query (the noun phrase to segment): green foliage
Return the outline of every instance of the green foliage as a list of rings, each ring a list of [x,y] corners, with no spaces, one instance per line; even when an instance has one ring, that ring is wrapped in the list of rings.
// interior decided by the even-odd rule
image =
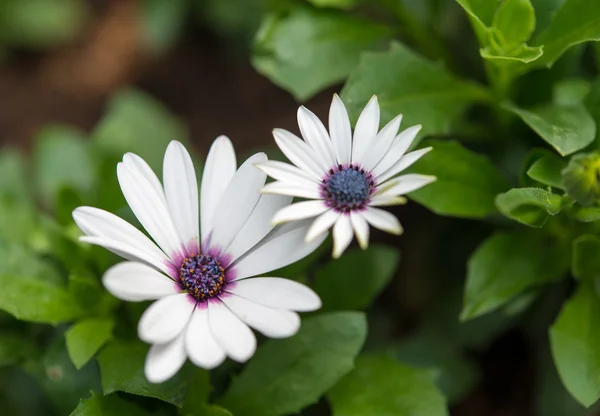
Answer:
[[[112,336],[112,332],[115,322],[111,319],[101,319],[91,318],[89,319],[81,320],[71,327],[65,334],[67,347],[70,356],[76,368],[79,369],[89,361],[95,354]]]
[[[506,193],[499,194],[496,198],[496,205],[501,213],[507,217],[526,225],[534,227],[541,227],[545,224],[549,217],[557,214],[561,211],[562,205],[562,199],[559,195],[553,194],[545,190],[537,188],[521,188],[508,190]]]
[[[568,165],[562,172],[562,177],[567,193],[580,204],[587,207],[592,205],[600,196],[600,182],[598,178],[600,177],[600,155],[596,153],[588,154],[581,154],[573,156],[570,160]]]
[[[222,403],[234,414],[241,414],[249,416],[272,416],[297,412],[304,407],[315,402],[353,368],[355,358],[359,352],[365,339],[367,329],[364,315],[356,312],[331,312],[304,320],[301,330],[294,337],[283,340],[269,340],[260,348],[241,374],[233,380],[231,386],[222,399]]]
[[[345,377],[329,392],[327,396],[332,405],[334,416],[367,416],[371,415],[392,416],[407,416],[412,415],[435,416],[443,416],[448,414],[443,397],[434,385],[431,375],[428,371],[414,369],[401,364],[389,356],[366,355],[358,358],[355,369]]]
[[[584,235],[573,241],[572,274],[576,277],[582,279],[592,279],[600,277],[600,256],[597,255],[600,251],[600,238],[594,235]]]
[[[92,397],[88,399],[83,399],[74,411],[69,416],[143,416],[149,414],[140,408],[116,396],[102,396],[92,392]]]
[[[562,179],[562,171],[566,166],[566,161],[563,159],[553,154],[549,153],[536,160],[529,168],[526,173],[532,179],[542,184],[562,190],[564,190],[564,185]]]

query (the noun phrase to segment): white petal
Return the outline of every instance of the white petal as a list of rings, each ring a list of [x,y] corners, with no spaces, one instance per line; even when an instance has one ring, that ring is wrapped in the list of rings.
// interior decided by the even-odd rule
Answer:
[[[367,222],[374,227],[379,229],[393,234],[398,235],[402,234],[403,229],[400,223],[396,217],[392,214],[386,211],[376,208],[371,207],[367,207],[367,209],[362,213]]]
[[[204,241],[211,231],[211,226],[213,215],[222,195],[236,171],[237,165],[235,153],[232,143],[226,136],[219,136],[213,143],[209,151],[204,168],[201,185],[200,212],[202,239]]]
[[[154,191],[166,204],[166,200],[164,195],[163,188],[158,178],[155,173],[149,165],[139,156],[133,153],[126,153],[123,157],[123,163],[128,166],[132,169],[141,173],[144,178],[146,178],[154,190]]]
[[[126,251],[129,255],[123,257],[133,260],[141,259],[145,262],[152,265],[163,272],[168,273],[168,269],[166,265],[170,262],[169,258],[147,237],[139,230],[124,220],[113,214],[97,208],[87,207],[78,207],[73,212],[73,218],[82,231],[89,236],[96,237],[101,237],[103,241],[111,240],[117,242],[121,252]]]
[[[208,313],[210,330],[220,346],[231,359],[240,362],[245,362],[254,354],[256,347],[256,339],[253,333],[248,326],[241,321],[225,304],[218,300],[211,300],[208,305]]]
[[[389,150],[397,134],[402,119],[402,115],[398,115],[393,119],[378,133],[369,149],[365,153],[360,163],[363,168],[370,171],[379,163]]]
[[[187,358],[184,347],[184,338],[183,333],[169,343],[152,345],[146,358],[144,371],[147,379],[152,383],[161,383],[171,378],[181,369]]]
[[[406,174],[390,180],[378,186],[379,189],[376,193],[376,195],[391,196],[403,195],[421,188],[435,181],[436,176],[417,174]]]
[[[389,169],[379,176],[377,178],[378,182],[383,182],[401,172],[410,166],[418,160],[427,153],[432,150],[432,147],[429,147],[421,149],[409,153],[405,155],[394,165]]]
[[[146,309],[141,318],[138,324],[138,335],[140,339],[148,343],[153,343],[161,344],[171,341],[183,331],[195,306],[195,301],[185,292],[165,297],[155,302]]]
[[[216,207],[212,223],[212,232],[210,238],[210,246],[226,249],[236,235],[242,228],[257,204],[260,197],[259,191],[264,184],[266,179],[266,174],[253,166],[258,163],[264,162],[267,158],[264,153],[258,153],[247,159],[240,167],[234,175]]]
[[[360,212],[352,211],[350,214],[350,218],[351,224],[361,249],[365,250],[368,246],[369,242],[369,227],[367,222],[363,216]]]
[[[341,214],[333,209],[330,209],[315,219],[308,230],[305,238],[305,242],[309,243],[318,237],[322,236],[330,228],[331,228]]]
[[[273,217],[277,211],[291,203],[292,197],[288,196],[262,194],[254,210],[238,234],[237,234],[227,250],[227,252],[231,257],[232,262],[249,250],[273,229],[272,221]]]
[[[314,184],[308,186],[298,183],[292,183],[275,181],[277,182],[270,182],[260,189],[261,193],[275,194],[293,196],[310,199],[322,199],[318,185]]]
[[[132,262],[123,262],[109,268],[105,273],[102,279],[104,285],[111,294],[120,299],[128,301],[137,301],[152,300],[175,294],[179,291],[178,286],[174,281],[150,267],[144,264]]]
[[[224,351],[219,345],[210,331],[208,313],[207,307],[197,307],[193,313],[188,326],[185,332],[185,347],[187,354],[192,362],[198,366],[207,369],[211,369],[215,368],[225,360],[226,356]]]
[[[236,279],[240,279],[261,274],[284,267],[301,259],[313,252],[322,242],[326,236],[319,238],[308,244],[303,241],[308,228],[308,224],[307,220],[301,220],[279,226],[275,228],[262,240],[243,256],[234,263],[235,267]]]
[[[296,313],[288,310],[270,308],[233,294],[229,294],[220,298],[234,314],[248,325],[265,335],[271,338],[283,338],[292,336],[300,329],[300,318]]]
[[[378,164],[373,168],[373,173],[376,177],[387,171],[389,169],[399,161],[411,145],[418,133],[421,129],[422,125],[416,125],[408,128],[397,135],[389,150]]]
[[[406,204],[407,198],[400,196],[376,195],[374,195],[370,200],[368,204],[370,206],[386,206],[401,205]]]
[[[276,161],[267,161],[255,166],[260,169],[268,175],[276,180],[291,183],[299,183],[308,186],[318,183],[314,178],[305,173],[300,169],[293,165],[287,163]]]
[[[287,279],[275,277],[257,277],[237,281],[225,290],[265,306],[278,309],[284,309],[302,312],[307,312],[316,310],[320,308],[322,304],[318,295],[310,288],[300,283]]]
[[[172,141],[167,148],[165,155],[163,167],[163,173],[164,189],[168,207],[176,227],[183,242],[187,246],[191,244],[199,248],[199,220],[198,197],[198,186],[193,163],[189,154],[183,145],[177,141]]]
[[[329,115],[329,130],[334,150],[338,164],[345,164],[350,163],[351,159],[352,138],[351,133],[351,126],[347,111],[342,101],[337,94],[334,94]]]
[[[368,150],[377,134],[379,127],[380,112],[376,96],[373,96],[361,113],[357,122],[354,133],[353,139],[352,158],[352,162],[360,162],[363,157],[364,153]]]
[[[278,224],[291,221],[315,217],[330,209],[322,200],[315,200],[313,201],[305,201],[286,206],[278,211],[272,219],[273,224]]]
[[[328,167],[324,166],[321,166],[314,151],[310,147],[307,143],[293,134],[283,129],[273,129],[273,135],[277,144],[280,149],[290,161],[298,167],[318,180],[321,180]]]
[[[157,191],[149,179],[142,175],[142,171],[133,169],[130,165],[119,163],[117,167],[117,173],[119,182],[124,196],[128,204],[135,215],[142,225],[154,240],[162,249],[166,253],[171,257],[182,252],[183,245],[166,205],[163,190]]]
[[[340,215],[335,224],[333,228],[333,258],[339,258],[349,245],[351,243],[353,236],[353,231],[349,215]]]
[[[303,106],[298,108],[297,117],[300,130],[304,139],[312,148],[315,152],[316,156],[320,158],[325,169],[329,169],[337,164],[333,151],[333,149],[329,135],[324,125],[315,114]]]

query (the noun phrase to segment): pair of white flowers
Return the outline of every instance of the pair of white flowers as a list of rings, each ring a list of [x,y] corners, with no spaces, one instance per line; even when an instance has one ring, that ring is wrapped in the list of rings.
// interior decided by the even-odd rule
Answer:
[[[109,269],[103,277],[104,286],[115,296],[126,301],[155,300],[142,315],[138,327],[139,338],[152,345],[146,359],[145,375],[152,382],[163,382],[176,374],[188,358],[196,365],[208,369],[216,367],[228,357],[239,362],[247,361],[256,351],[256,338],[250,327],[269,337],[282,338],[294,335],[300,327],[298,312],[317,310],[321,305],[320,297],[309,288],[292,280],[273,277],[256,277],[298,261],[315,250],[325,239],[329,228],[333,227],[334,257],[340,257],[355,236],[363,250],[368,244],[370,226],[399,235],[402,229],[396,217],[377,207],[405,203],[403,195],[432,182],[434,177],[415,174],[397,175],[431,149],[423,149],[406,153],[421,126],[411,127],[398,134],[401,116],[395,118],[379,131],[379,108],[375,96],[360,115],[353,135],[345,106],[336,94],[329,113],[329,131],[313,113],[301,106],[297,114],[303,140],[286,130],[274,129],[276,143],[294,165],[268,160],[264,153],[256,153],[237,168],[235,152],[229,139],[221,135],[213,144],[206,159],[199,198],[196,176],[190,156],[181,143],[174,141],[169,144],[164,159],[162,184],[147,163],[135,154],[126,154],[117,167],[118,180],[127,203],[151,239],[135,227],[111,213],[93,207],[78,207],[72,215],[84,234],[80,241],[102,246],[128,260]],[[308,199],[290,205],[293,197]],[[276,180],[265,185],[267,174]]]

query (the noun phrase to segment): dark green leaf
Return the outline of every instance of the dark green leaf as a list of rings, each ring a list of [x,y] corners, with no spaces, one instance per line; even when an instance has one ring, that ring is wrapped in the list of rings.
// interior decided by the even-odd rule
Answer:
[[[583,105],[577,106],[564,106],[553,104],[549,104],[526,110],[511,106],[506,106],[505,108],[517,115],[537,133],[559,153],[563,156],[568,155],[582,149],[588,145],[594,140],[596,133],[596,124]]]
[[[593,235],[583,235],[574,240],[573,244],[572,272],[575,277],[582,279],[593,279],[600,276],[600,238]]]
[[[527,175],[531,178],[542,184],[554,187],[558,189],[564,190],[564,185],[562,181],[562,170],[567,166],[567,161],[554,154],[548,154],[541,157],[534,162],[527,171]]]
[[[556,280],[564,275],[568,267],[570,260],[564,247],[560,247],[557,242],[538,234],[497,232],[480,245],[468,261],[467,272],[467,282],[465,288],[463,309],[460,316],[462,320],[470,319],[498,308],[516,297],[528,289],[537,286]]]
[[[189,388],[181,408],[181,414],[184,416],[202,416],[206,415],[210,416],[215,415],[220,415],[218,407],[214,406],[215,410],[211,410],[213,407],[208,405],[208,399],[212,388],[208,371],[198,371],[194,380]],[[227,412],[222,415],[227,415]]]
[[[140,408],[116,396],[103,396],[92,392],[92,397],[88,399],[82,399],[80,403],[70,416],[143,416],[148,414]]]
[[[558,214],[562,207],[562,197],[539,188],[519,188],[510,190],[505,193],[499,194],[496,198],[496,205],[501,213],[507,217],[526,225],[534,227],[541,227],[545,224],[549,217]]]
[[[580,204],[584,206],[591,206],[596,200],[600,199],[600,154],[596,153],[580,153],[572,157],[567,166],[562,172],[562,177],[567,193]]]
[[[367,328],[364,314],[356,312],[333,312],[306,319],[297,335],[286,340],[268,340],[258,351],[239,376],[234,379],[222,402],[234,415],[255,416],[273,416],[297,412],[306,406],[315,402],[336,383],[353,368],[354,360],[364,342]]]
[[[431,184],[410,194],[410,198],[418,202],[438,214],[471,218],[481,218],[493,213],[496,209],[494,203],[495,196],[507,188],[508,184],[497,169],[487,157],[474,153],[457,142],[444,140],[428,140],[426,144],[434,147],[432,151],[413,165],[408,171],[437,176],[437,180]]]
[[[314,288],[323,300],[323,310],[355,310],[366,309],[392,279],[399,260],[399,252],[393,247],[372,245],[367,251],[361,251],[357,249],[351,250],[340,259],[331,261],[317,272]]]
[[[343,81],[358,64],[360,55],[364,50],[379,49],[384,45],[391,32],[387,27],[342,13],[329,10],[323,10],[300,6],[284,14],[274,14],[267,17],[261,25],[255,43],[253,63],[257,70],[283,88],[289,91],[299,100],[306,100],[324,88]]]
[[[327,395],[328,399],[331,403],[334,416],[409,416],[413,415],[426,416],[443,416],[448,414],[444,398],[434,385],[431,374],[425,370],[419,370],[408,367],[387,356],[368,355],[357,358],[356,368],[339,382]]]
[[[109,318],[88,318],[90,319],[81,320],[72,326],[65,334],[67,348],[72,361],[76,368],[81,369],[111,337],[114,326],[114,321]]]
[[[389,51],[364,53],[358,66],[351,74],[342,91],[342,96],[351,116],[355,119],[374,93],[378,96],[381,113],[382,122],[387,122],[400,113],[404,115],[403,121],[406,125],[423,124],[421,134],[446,133],[450,130],[450,124],[471,103],[488,100],[488,92],[481,86],[457,78],[440,65],[433,63],[416,54],[400,43],[393,42]]]
[[[573,297],[564,304],[561,312],[550,331],[550,339],[553,356],[560,376],[567,390],[584,406],[589,407],[600,398],[600,354],[600,333],[597,329],[600,325],[600,299],[594,290],[591,280],[581,284]]]
[[[98,356],[102,380],[102,389],[105,394],[110,394],[117,391],[121,391],[138,395],[156,398],[173,404],[180,407],[193,381],[195,368],[185,367],[174,377],[161,384],[153,384],[146,380],[144,373],[144,362],[149,347],[140,342],[128,342],[115,340],[104,347]]]

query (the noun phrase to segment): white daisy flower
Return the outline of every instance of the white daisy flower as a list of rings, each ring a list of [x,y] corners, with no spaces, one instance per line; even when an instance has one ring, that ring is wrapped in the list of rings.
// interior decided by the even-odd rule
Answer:
[[[406,153],[420,129],[421,125],[413,126],[397,134],[403,115],[397,116],[378,132],[380,112],[375,95],[360,114],[353,136],[346,107],[336,93],[331,104],[329,116],[329,132],[315,114],[302,106],[298,111],[298,123],[304,140],[285,130],[275,128],[273,132],[276,143],[293,165],[276,161],[266,161],[256,165],[275,180],[261,189],[263,193],[286,195],[309,199],[282,208],[274,216],[273,223],[277,224],[316,217],[308,231],[305,240],[308,244],[321,236],[332,226],[334,240],[333,257],[338,259],[350,244],[355,234],[362,250],[368,247],[369,225],[400,236],[403,230],[397,218],[388,212],[375,207],[402,204],[407,201],[402,195],[418,189],[434,181],[434,176],[414,174],[397,175],[430,151],[430,147]]]
[[[208,369],[218,366],[227,356],[238,362],[245,362],[255,353],[256,339],[251,327],[269,337],[280,338],[292,336],[299,330],[300,320],[297,311],[314,311],[322,305],[319,297],[308,287],[290,280],[274,277],[249,278],[286,266],[308,255],[322,242],[323,237],[306,246],[303,240],[309,224],[290,224],[274,228],[270,221],[273,214],[291,202],[291,197],[260,194],[259,190],[265,183],[266,175],[253,166],[267,161],[266,155],[260,152],[251,157],[236,170],[236,156],[229,138],[222,136],[215,140],[208,155],[202,180],[199,221],[198,187],[193,165],[189,154],[181,143],[172,141],[166,150],[163,169],[163,185],[146,162],[136,154],[126,153],[117,168],[119,182],[128,205],[154,242],[138,229],[111,213],[93,207],[79,207],[72,212],[76,223],[86,235],[81,237],[81,241],[101,246],[129,260],[111,267],[103,276],[103,282],[108,291],[118,298],[129,301],[157,300],[143,313],[138,326],[138,334],[143,341],[152,344],[145,363],[145,374],[149,381],[157,383],[172,378],[188,358],[196,365]]]

